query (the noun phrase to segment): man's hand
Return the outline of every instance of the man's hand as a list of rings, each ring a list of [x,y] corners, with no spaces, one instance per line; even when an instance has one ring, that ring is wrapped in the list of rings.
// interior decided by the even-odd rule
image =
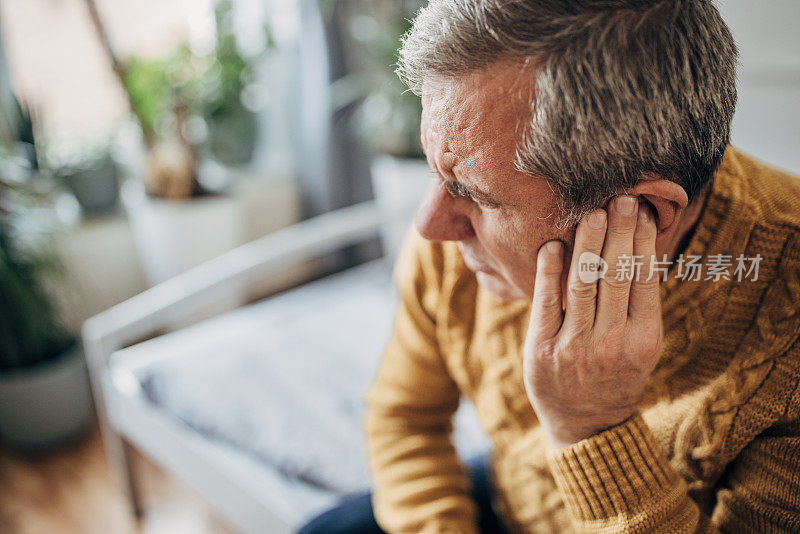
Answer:
[[[553,446],[564,447],[622,422],[636,412],[647,378],[657,364],[663,332],[658,277],[652,270],[655,257],[656,226],[646,203],[638,207],[636,197],[620,196],[609,202],[609,213],[599,208],[586,216],[577,227],[566,291],[562,292],[563,246],[559,241],[548,242],[539,249],[531,316],[524,349],[524,380],[529,399]],[[591,280],[591,259],[600,255],[609,267],[599,282]],[[631,257],[642,265],[631,277],[617,275],[631,265]]]

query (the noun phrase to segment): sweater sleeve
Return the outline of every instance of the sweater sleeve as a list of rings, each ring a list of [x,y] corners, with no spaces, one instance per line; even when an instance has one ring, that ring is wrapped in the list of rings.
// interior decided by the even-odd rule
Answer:
[[[689,497],[685,480],[672,468],[640,413],[620,424],[563,449],[548,451],[548,461],[577,531],[630,532],[796,532],[800,530],[800,434],[796,425],[787,432],[764,433],[746,446],[728,467],[717,491],[717,503],[711,517],[701,513],[696,503]]]
[[[435,332],[435,312],[437,295],[437,276],[442,275],[432,251],[412,230],[395,268],[395,279],[401,298],[393,332],[375,381],[367,394],[367,411],[366,426],[371,467],[374,480],[373,501],[376,519],[383,529],[393,533],[464,533],[477,532],[475,507],[469,495],[468,478],[451,442],[452,418],[459,402],[459,390],[448,373],[438,347]]]

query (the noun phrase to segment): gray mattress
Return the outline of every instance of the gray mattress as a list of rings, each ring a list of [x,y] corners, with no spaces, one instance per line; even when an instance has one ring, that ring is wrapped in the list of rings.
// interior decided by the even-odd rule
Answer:
[[[347,494],[370,486],[363,428],[363,395],[373,379],[392,328],[397,300],[387,264],[379,260],[331,276],[234,312],[242,326],[233,337],[221,335],[219,343],[211,343],[200,352],[152,364],[139,371],[138,377],[148,399],[175,418],[209,438],[228,443],[271,465],[285,475],[337,494]],[[454,440],[462,458],[482,452],[489,446],[470,405],[465,402],[457,415]]]

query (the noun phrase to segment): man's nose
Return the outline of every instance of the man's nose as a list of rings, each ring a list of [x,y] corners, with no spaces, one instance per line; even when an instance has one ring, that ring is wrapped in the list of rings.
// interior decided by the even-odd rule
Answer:
[[[455,198],[438,183],[428,194],[416,213],[415,222],[418,231],[421,236],[431,241],[459,241],[473,237],[475,233],[469,218],[460,208],[459,203],[470,201],[466,199]]]

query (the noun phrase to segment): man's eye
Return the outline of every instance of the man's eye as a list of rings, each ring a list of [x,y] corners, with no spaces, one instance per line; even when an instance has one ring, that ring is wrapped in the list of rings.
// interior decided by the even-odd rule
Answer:
[[[456,181],[443,179],[438,173],[434,172],[434,174],[441,182],[441,186],[445,188],[451,196],[465,198],[477,204],[483,208],[492,209],[497,209],[500,207],[497,203],[483,200],[476,199],[464,185]]]
[[[458,196],[466,198],[471,199],[471,196],[469,192],[463,185],[453,181],[445,180],[444,183],[446,188],[450,194],[454,196]]]

